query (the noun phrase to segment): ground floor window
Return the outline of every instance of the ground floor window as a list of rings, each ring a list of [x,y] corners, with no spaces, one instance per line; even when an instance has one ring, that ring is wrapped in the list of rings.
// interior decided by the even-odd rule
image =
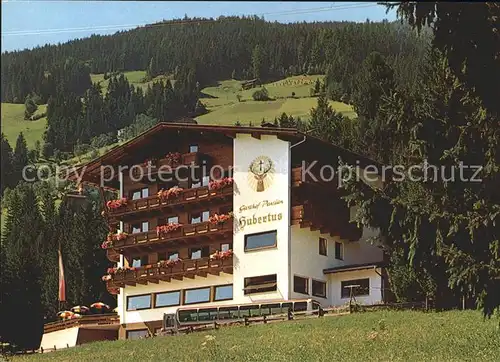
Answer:
[[[351,294],[351,288],[352,290],[352,296],[365,296],[369,295],[369,288],[370,290],[369,282],[369,278],[365,278],[363,279],[359,279],[344,281],[341,282],[341,298],[349,298]]]
[[[136,310],[147,309],[151,308],[151,294],[149,294],[145,295],[131,296],[127,297],[127,310],[130,311]]]
[[[220,286],[216,286],[215,288],[214,299],[216,301],[229,300],[233,299],[233,285],[224,285]]]
[[[126,331],[126,338],[129,339],[139,339],[147,337],[149,332],[148,333],[148,329],[140,329],[136,330],[132,330]]]
[[[185,290],[184,297],[184,304],[190,304],[201,303],[210,302],[210,287],[206,287],[208,288],[204,288]]]
[[[308,291],[308,278],[306,278],[298,276],[294,276],[294,292],[304,294],[309,294]]]
[[[169,292],[159,293],[155,295],[155,307],[164,307],[180,305],[180,291],[171,291],[173,292]]]
[[[249,277],[244,279],[244,293],[245,295],[257,293],[268,292],[277,290],[277,277],[276,273],[271,275],[260,276],[254,277]]]
[[[315,280],[313,278],[312,283],[312,294],[313,296],[326,298],[326,282]]]

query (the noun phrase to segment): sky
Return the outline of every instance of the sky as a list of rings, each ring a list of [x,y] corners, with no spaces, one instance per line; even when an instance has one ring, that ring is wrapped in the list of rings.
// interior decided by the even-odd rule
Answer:
[[[61,43],[77,38],[87,37],[93,34],[112,34],[119,31],[174,18],[191,17],[213,17],[235,15],[254,15],[263,16],[266,20],[286,23],[301,21],[364,21],[368,18],[372,21],[380,21],[384,19],[391,21],[396,19],[395,10],[387,13],[385,7],[372,2],[257,2],[164,2],[142,1],[112,1],[16,0],[2,0],[2,39],[1,52],[35,47],[40,45]]]

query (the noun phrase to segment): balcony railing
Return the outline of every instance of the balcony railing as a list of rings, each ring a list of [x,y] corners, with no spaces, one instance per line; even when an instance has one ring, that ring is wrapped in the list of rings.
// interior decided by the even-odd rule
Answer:
[[[182,280],[184,278],[193,278],[197,276],[205,277],[209,274],[218,275],[222,272],[233,274],[233,256],[225,259],[217,259],[203,258],[191,260],[184,260],[171,267],[165,266],[149,265],[132,270],[126,270],[112,274],[111,278],[107,283],[108,289],[124,287],[127,285],[135,286],[137,284],[158,283],[158,281],[169,281],[172,279]]]
[[[315,207],[309,203],[305,205],[293,206],[291,212],[291,225],[299,224],[302,227],[309,227],[313,230],[320,230],[321,233],[328,233],[332,236],[337,236],[342,239],[355,241],[360,239],[363,231],[354,223],[350,223],[349,220],[348,213],[349,209],[327,210],[321,207]]]
[[[44,325],[44,333],[48,333],[60,330],[78,326],[83,326],[87,327],[107,325],[114,325],[119,326],[120,320],[119,316],[114,313],[113,314],[91,315],[83,315],[79,318],[61,321],[51,322]]]
[[[179,205],[183,205],[187,203],[194,203],[206,200],[212,200],[232,196],[233,192],[233,188],[231,184],[221,189],[210,190],[208,186],[197,188],[183,189],[178,196],[167,199],[161,199],[156,195],[145,198],[134,200],[128,200],[127,204],[117,209],[113,209],[109,211],[109,217],[116,218],[131,214],[135,214],[139,212],[158,210]]]
[[[164,242],[173,241],[187,241],[188,239],[197,238],[204,236],[210,238],[231,233],[233,230],[233,219],[231,219],[219,224],[214,224],[207,222],[183,225],[176,230],[163,234],[158,234],[156,230],[128,235],[129,236],[122,240],[113,241],[111,248],[122,249],[133,247],[143,246],[153,247],[158,244],[163,245]]]

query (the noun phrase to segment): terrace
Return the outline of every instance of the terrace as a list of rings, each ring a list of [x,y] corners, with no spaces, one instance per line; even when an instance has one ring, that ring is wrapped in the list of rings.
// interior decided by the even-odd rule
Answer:
[[[96,328],[113,329],[118,329],[119,325],[119,316],[115,313],[110,314],[92,315],[83,315],[78,318],[53,322],[47,323],[44,326],[44,333],[48,333],[52,332],[66,329],[74,327]]]

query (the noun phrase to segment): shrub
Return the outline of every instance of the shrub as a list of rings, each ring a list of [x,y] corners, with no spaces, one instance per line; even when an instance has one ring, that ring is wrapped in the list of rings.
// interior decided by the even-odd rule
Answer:
[[[255,91],[252,95],[252,98],[256,101],[265,101],[270,100],[268,92],[266,88],[264,87],[260,89]]]

